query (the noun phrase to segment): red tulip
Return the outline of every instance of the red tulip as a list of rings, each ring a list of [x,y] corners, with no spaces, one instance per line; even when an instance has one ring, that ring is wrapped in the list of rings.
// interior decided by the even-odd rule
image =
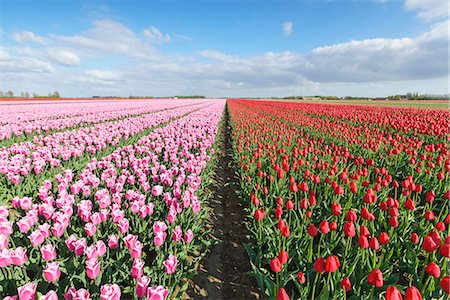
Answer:
[[[340,263],[338,257],[333,255],[328,257],[325,262],[325,270],[330,273],[334,272],[340,267]]]
[[[304,284],[306,282],[306,278],[304,273],[303,272],[299,272],[297,275],[297,280],[300,284]]]
[[[425,212],[424,215],[425,219],[429,221],[433,220],[435,217],[435,216],[434,212],[430,210],[430,211]]]
[[[288,210],[292,210],[294,207],[294,205],[292,201],[290,200],[289,199],[286,203],[286,207]]]
[[[435,228],[439,231],[443,231],[447,228],[446,227],[444,222],[438,222],[435,226]]]
[[[325,272],[325,263],[323,258],[321,257],[319,257],[314,263],[314,268],[317,273],[321,273]]]
[[[265,215],[265,211],[263,209],[259,209],[255,211],[254,216],[257,221],[261,221],[264,217]]]
[[[419,241],[419,237],[416,233],[412,233],[410,237],[410,239],[413,244],[417,244]]]
[[[376,237],[372,237],[369,241],[369,244],[370,248],[376,251],[380,248],[378,240]]]
[[[440,245],[436,244],[432,237],[428,236],[426,236],[422,244],[422,248],[426,251],[428,252],[432,252],[436,250],[439,246]]]
[[[284,250],[283,250],[279,253],[278,258],[282,264],[286,264],[288,260],[289,256],[288,252],[287,252]]]
[[[382,287],[383,285],[383,276],[382,272],[378,269],[373,269],[368,275],[367,282],[370,284],[377,287]]]
[[[358,243],[361,248],[365,249],[369,247],[369,242],[366,236],[362,235],[361,235],[358,240]]]
[[[315,237],[318,233],[318,231],[316,227],[312,224],[311,223],[308,227],[308,233],[311,237]]]
[[[331,230],[335,231],[336,229],[337,231],[337,223],[335,221],[331,221],[329,226]]]
[[[350,210],[346,213],[346,217],[347,221],[351,222],[355,222],[357,219],[357,215],[355,211],[351,209],[352,210]]]
[[[308,190],[308,186],[306,182],[301,182],[300,185],[300,190],[304,192],[307,192]]]
[[[388,233],[384,232],[382,232],[379,237],[379,242],[383,245],[388,244],[389,242],[389,237]]]
[[[327,220],[324,220],[320,222],[319,226],[319,230],[324,234],[330,233],[329,232],[330,230],[329,225]]]
[[[278,291],[277,295],[276,300],[290,300],[289,296],[288,295],[284,289],[285,288],[280,288]]]
[[[355,227],[353,223],[348,221],[349,222],[344,223],[344,232],[345,236],[350,237],[354,237],[356,234]]]
[[[431,262],[426,268],[427,275],[428,274],[436,278],[439,278],[441,273],[439,266],[434,262]]]
[[[341,205],[338,203],[332,203],[331,205],[331,209],[332,215],[337,216],[339,216],[341,213]]]
[[[408,198],[404,204],[404,207],[412,211],[416,208],[415,207],[413,200],[410,198]]]
[[[279,259],[279,258],[276,257],[271,260],[270,265],[271,268],[274,273],[278,273],[281,272],[282,268],[282,264]]]
[[[405,295],[405,300],[422,300],[422,297],[420,292],[415,286],[411,286],[407,288]]]
[[[351,290],[351,283],[349,278],[347,277],[343,278],[340,282],[340,287],[346,291],[347,292]]]
[[[393,286],[389,286],[386,291],[386,300],[402,300],[402,296],[400,292],[397,288],[398,287]]]
[[[441,256],[445,257],[450,258],[450,244],[445,244],[441,246],[439,250]]]
[[[440,286],[447,294],[450,294],[450,276],[448,275],[446,276],[441,279]]]

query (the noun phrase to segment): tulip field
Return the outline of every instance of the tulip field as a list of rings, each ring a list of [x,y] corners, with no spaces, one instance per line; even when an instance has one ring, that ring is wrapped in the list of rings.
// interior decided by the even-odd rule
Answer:
[[[225,101],[221,100],[164,101],[150,100],[135,102],[100,102],[71,104],[15,105],[2,107],[0,170],[1,197],[0,202],[0,294],[2,299],[118,299],[164,299],[177,296],[189,273],[194,272],[200,253],[210,242],[203,237],[202,221],[207,217],[201,198],[204,181],[208,179],[208,163],[214,154],[214,142]]]
[[[449,299],[450,291],[450,145],[450,114],[447,109],[230,99],[185,99],[93,100],[31,103],[0,103],[0,295],[0,299],[33,300],[139,299],[158,300],[186,298],[186,291],[213,243],[204,222],[210,218],[209,202],[223,132],[229,130],[231,140],[230,153],[238,182],[236,201],[242,201],[249,242],[239,246],[246,248],[251,269],[243,271],[253,278],[262,298],[279,300],[296,299]]]
[[[233,153],[240,178],[243,201],[247,203],[248,227],[253,242],[245,245],[252,267],[252,273],[265,297],[272,299],[447,299],[450,292],[449,260],[450,254],[449,176],[450,168],[450,115],[448,110],[440,110],[352,105],[232,100],[228,102],[233,130]]]

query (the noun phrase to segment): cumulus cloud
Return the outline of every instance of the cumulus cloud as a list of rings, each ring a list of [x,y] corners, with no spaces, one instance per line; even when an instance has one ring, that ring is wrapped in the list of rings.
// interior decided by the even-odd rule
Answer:
[[[48,44],[47,43],[47,39],[32,32],[28,31],[17,31],[19,32],[14,32],[12,35],[13,40],[17,42],[22,44],[25,43],[32,42],[44,45]]]
[[[98,20],[93,22],[93,26],[85,32],[78,35],[70,36],[54,35],[50,36],[57,42],[61,43],[67,47],[71,46],[92,53],[110,53],[130,57],[141,58],[146,58],[154,52],[150,46],[146,44],[128,27],[116,21],[106,19],[104,20]]]
[[[81,61],[78,55],[68,50],[60,49],[48,49],[47,52],[48,57],[53,61],[64,66],[76,66],[80,65]]]
[[[302,72],[311,80],[322,82],[361,82],[395,80],[402,80],[434,78],[446,75],[448,71],[449,59],[448,55],[449,47],[448,27],[450,22],[446,21],[435,25],[429,31],[414,38],[388,39],[379,38],[354,41],[317,48],[306,56]]]
[[[153,26],[150,27],[146,29],[144,29],[143,34],[146,38],[152,42],[157,42],[155,43],[164,42],[169,42],[171,39],[169,35],[167,34],[162,34],[160,30],[157,28]]]
[[[287,21],[282,24],[282,28],[284,35],[288,37],[292,35],[293,29],[293,23],[291,21]]]
[[[114,71],[107,70],[103,70],[93,69],[85,72],[85,74],[92,78],[92,79],[104,81],[117,81],[121,79],[121,77],[119,73]]]
[[[2,49],[2,55],[0,55],[0,68],[3,74],[12,73],[53,73],[54,69],[50,63],[33,57],[18,57],[12,56],[8,53]],[[4,77],[7,78],[7,76]]]
[[[423,20],[428,21],[434,21],[439,19],[448,18],[450,13],[448,0],[406,0],[404,5],[406,9],[411,10],[419,10],[418,16]]]

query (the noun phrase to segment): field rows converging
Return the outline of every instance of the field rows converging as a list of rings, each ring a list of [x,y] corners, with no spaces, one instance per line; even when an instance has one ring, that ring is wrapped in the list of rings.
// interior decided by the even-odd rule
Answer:
[[[450,208],[450,114],[448,110],[379,106],[236,99],[143,99],[138,100],[101,100],[43,103],[39,105],[0,103],[0,179],[0,299],[13,300],[164,299],[367,299],[448,299],[450,294]]]

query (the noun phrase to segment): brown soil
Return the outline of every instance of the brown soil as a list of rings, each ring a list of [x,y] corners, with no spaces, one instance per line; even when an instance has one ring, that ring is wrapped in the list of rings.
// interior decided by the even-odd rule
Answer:
[[[261,297],[258,292],[256,281],[245,273],[251,270],[247,254],[242,244],[248,242],[247,236],[248,232],[244,224],[245,217],[242,204],[236,193],[239,188],[239,182],[230,166],[232,160],[231,155],[231,141],[228,110],[226,110],[224,132],[218,134],[224,134],[224,141],[222,145],[215,177],[217,184],[213,189],[213,196],[210,202],[211,214],[207,226],[213,226],[213,236],[220,241],[217,245],[212,246],[209,253],[200,262],[199,274],[192,280],[189,288],[185,294],[185,298],[202,299],[260,299]]]

